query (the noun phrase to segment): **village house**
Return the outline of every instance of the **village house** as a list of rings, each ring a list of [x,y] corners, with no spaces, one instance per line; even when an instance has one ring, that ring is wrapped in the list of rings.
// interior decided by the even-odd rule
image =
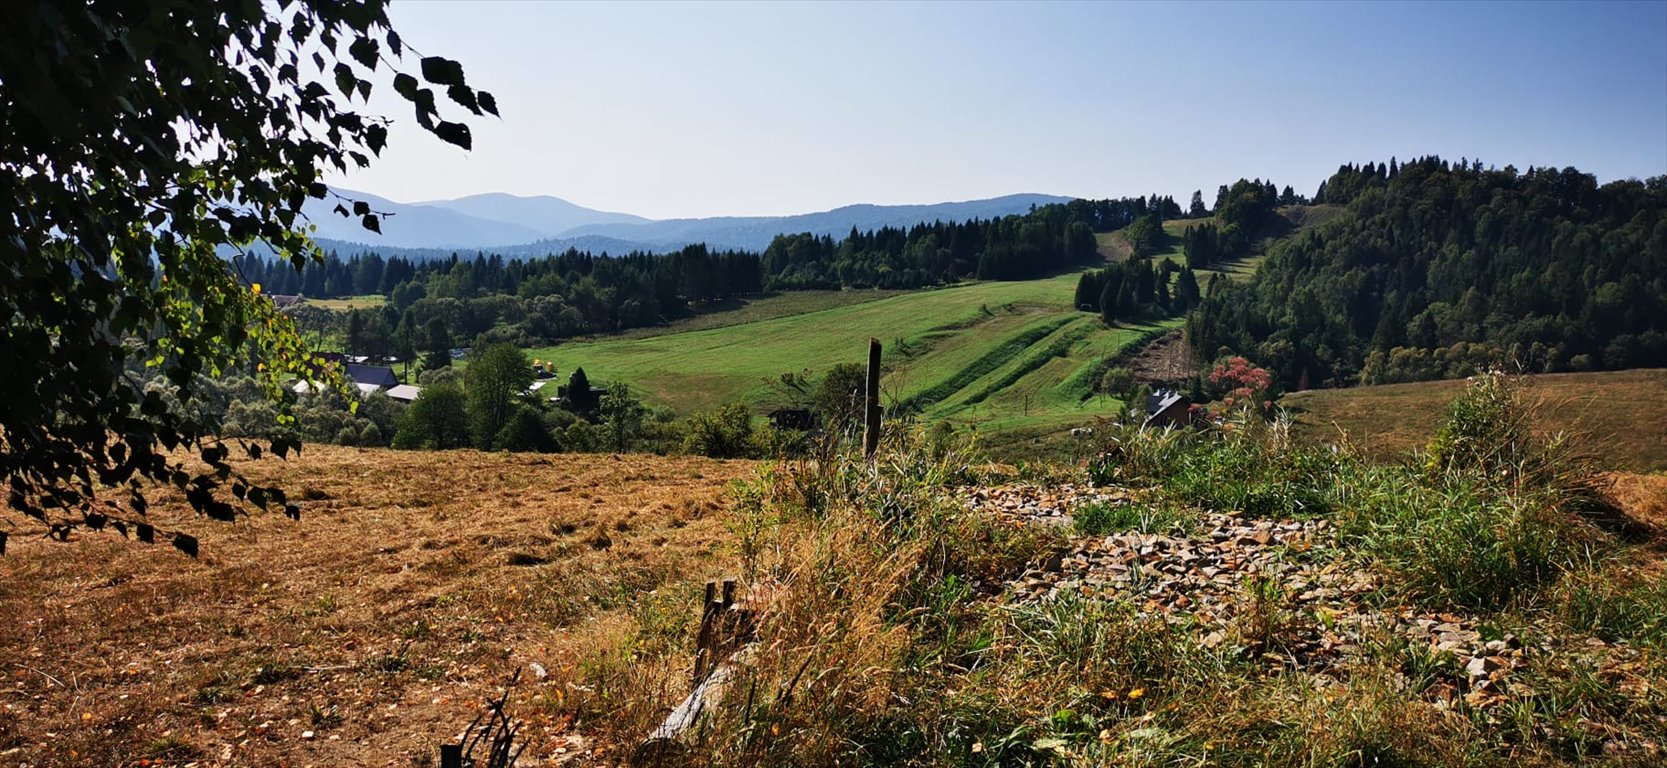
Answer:
[[[1192,402],[1175,390],[1158,389],[1146,398],[1146,410],[1148,415],[1143,423],[1142,427],[1174,427],[1185,426],[1193,422]]]

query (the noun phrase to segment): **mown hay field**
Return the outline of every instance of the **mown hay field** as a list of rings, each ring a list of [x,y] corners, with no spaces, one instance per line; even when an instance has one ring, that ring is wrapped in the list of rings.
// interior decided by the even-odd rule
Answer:
[[[1667,470],[1667,369],[1643,369],[1623,371],[1524,376],[1525,395],[1537,405],[1537,426],[1547,431],[1569,431],[1608,468],[1643,472]],[[1466,388],[1464,379],[1294,393],[1281,400],[1294,413],[1297,434],[1308,441],[1333,442],[1346,438],[1375,458],[1393,458],[1428,443],[1444,417],[1447,404]]]
[[[564,719],[571,697],[594,694],[578,684],[580,660],[623,647],[619,627],[661,626],[671,648],[689,642],[703,581],[733,572],[726,508],[729,481],[752,474],[753,463],[681,457],[400,452],[310,445],[298,459],[248,462],[248,471],[311,497],[298,524],[276,514],[256,514],[229,525],[195,517],[176,497],[154,506],[150,516],[159,527],[176,527],[200,536],[202,556],[194,561],[167,546],[125,541],[113,533],[89,533],[60,544],[13,531],[0,576],[0,763],[10,766],[260,765],[422,765],[468,724],[483,700],[517,668],[525,677],[510,705],[528,724],[529,758],[560,759],[593,749],[576,736],[588,725]],[[534,662],[548,674],[534,681]]]

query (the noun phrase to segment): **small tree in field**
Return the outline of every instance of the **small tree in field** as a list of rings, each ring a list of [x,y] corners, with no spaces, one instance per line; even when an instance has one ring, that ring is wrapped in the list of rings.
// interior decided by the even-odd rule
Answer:
[[[607,393],[600,398],[598,413],[611,450],[621,452],[628,450],[632,441],[641,431],[647,411],[640,401],[631,396],[629,389],[623,382],[616,382],[608,386]]]
[[[831,433],[840,434],[860,423],[862,414],[866,373],[864,366],[854,363],[842,363],[834,366],[816,385],[812,398],[812,409],[822,420],[825,429]]]

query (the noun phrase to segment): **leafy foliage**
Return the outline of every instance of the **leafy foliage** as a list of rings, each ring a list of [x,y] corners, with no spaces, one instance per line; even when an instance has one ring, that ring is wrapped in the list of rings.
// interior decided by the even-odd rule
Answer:
[[[196,510],[215,519],[232,519],[237,510],[217,492],[228,484],[234,499],[300,514],[278,488],[254,486],[227,464],[234,447],[252,456],[296,450],[294,438],[278,436],[264,442],[224,439],[221,416],[175,408],[198,397],[201,379],[249,366],[275,396],[281,375],[310,373],[294,328],[219,258],[218,248],[241,249],[257,239],[298,266],[314,251],[301,229],[301,203],[327,195],[322,173],[364,166],[386,145],[388,121],[351,110],[371,93],[370,75],[395,68],[405,49],[387,21],[384,3],[212,4],[162,0],[149,3],[25,4],[9,10],[0,38],[0,205],[0,352],[11,362],[0,375],[0,466],[10,509],[32,518],[61,539],[76,527],[133,529],[154,540],[152,526],[125,515],[110,496],[125,497],[130,513],[143,516],[145,481],[173,483]],[[416,120],[440,138],[467,148],[468,128],[441,118],[434,90],[398,73],[395,88],[414,105]],[[475,115],[497,112],[491,96],[471,90],[456,63],[429,56],[421,66],[430,84],[446,86],[449,98]],[[362,203],[337,208],[375,230],[379,218]],[[146,371],[165,379],[167,393],[145,388]],[[195,554],[195,539],[172,533],[174,545]],[[187,467],[190,458],[204,461],[206,472]]]
[[[1225,407],[1230,409],[1236,406],[1248,407],[1263,415],[1272,410],[1273,382],[1271,374],[1240,356],[1235,356],[1226,359],[1215,365],[1205,377],[1213,393],[1223,399]]]
[[[710,413],[698,414],[688,420],[684,448],[685,452],[716,458],[739,458],[749,456],[754,446],[754,434],[751,422],[752,416],[743,403],[729,403]]]
[[[1470,375],[1493,364],[1516,364],[1532,372],[1667,365],[1667,176],[1598,185],[1593,177],[1573,169],[1484,169],[1480,163],[1427,157],[1400,165],[1339,168],[1317,197],[1327,203],[1348,205],[1344,215],[1274,246],[1251,283],[1218,283],[1189,323],[1189,338],[1208,355],[1225,346],[1267,366],[1287,388],[1384,383]]]
[[[466,399],[461,388],[449,381],[427,385],[401,418],[393,443],[394,447],[410,449],[419,448],[448,449],[468,446],[470,438]]]
[[[476,352],[466,370],[466,391],[470,426],[476,446],[485,449],[497,448],[496,438],[514,416],[525,391],[534,379],[531,362],[523,351],[507,344],[495,344]]]

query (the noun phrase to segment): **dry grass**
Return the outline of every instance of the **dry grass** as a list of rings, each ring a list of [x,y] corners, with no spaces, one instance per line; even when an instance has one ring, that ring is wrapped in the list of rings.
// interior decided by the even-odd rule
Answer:
[[[1667,475],[1647,475],[1617,472],[1606,474],[1609,496],[1629,519],[1653,530],[1657,538],[1667,538]]]
[[[1583,446],[1609,468],[1636,471],[1667,471],[1667,377],[1667,370],[1649,369],[1610,372],[1553,374],[1524,377],[1526,395],[1539,404],[1540,430],[1564,430],[1581,437]],[[1351,441],[1374,458],[1395,458],[1427,443],[1445,415],[1445,406],[1466,388],[1463,379],[1295,393],[1281,401],[1295,413],[1297,434],[1306,440],[1332,442],[1345,432]]]
[[[751,474],[753,464],[690,458],[498,455],[474,452],[414,453],[315,446],[297,460],[254,462],[249,470],[313,497],[300,524],[275,515],[256,515],[229,526],[195,518],[174,498],[156,506],[151,516],[201,535],[203,558],[193,561],[163,546],[147,546],[96,533],[64,545],[15,534],[0,570],[0,646],[9,649],[0,672],[0,760],[9,765],[139,765],[141,760],[247,765],[422,765],[475,714],[473,708],[511,672],[539,662],[550,676],[520,689],[511,708],[531,721],[529,756],[574,755],[586,715],[597,712],[579,660],[632,651],[620,628],[658,628],[668,646],[686,642],[701,581],[733,571],[726,514],[728,481]],[[666,650],[667,665],[688,658]]]

